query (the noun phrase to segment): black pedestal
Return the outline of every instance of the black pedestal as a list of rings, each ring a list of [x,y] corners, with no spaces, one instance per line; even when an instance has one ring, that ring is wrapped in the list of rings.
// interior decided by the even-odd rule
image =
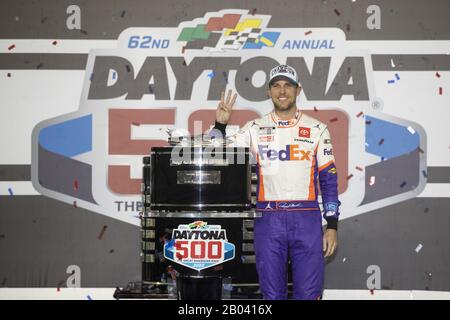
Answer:
[[[202,277],[182,276],[180,275],[177,279],[177,300],[221,300],[222,296],[222,278],[213,276],[207,277]]]

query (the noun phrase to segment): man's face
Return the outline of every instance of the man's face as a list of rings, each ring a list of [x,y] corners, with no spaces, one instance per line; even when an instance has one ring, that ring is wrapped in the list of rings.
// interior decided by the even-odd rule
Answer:
[[[281,111],[286,111],[296,107],[296,97],[300,94],[301,90],[301,86],[296,86],[290,82],[286,80],[277,80],[269,87],[268,94],[272,99],[275,109]]]

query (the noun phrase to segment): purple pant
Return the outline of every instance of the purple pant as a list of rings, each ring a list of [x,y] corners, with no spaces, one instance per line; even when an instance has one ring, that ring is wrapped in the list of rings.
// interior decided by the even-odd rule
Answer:
[[[254,244],[256,259],[256,264],[260,286],[264,298],[269,300],[280,299],[287,300],[287,264],[289,259],[291,263],[294,294],[294,299],[317,299],[322,296],[324,268],[323,246],[322,236],[323,236],[321,215],[319,211],[276,211],[272,212],[263,212],[263,217],[255,219],[254,226]]]

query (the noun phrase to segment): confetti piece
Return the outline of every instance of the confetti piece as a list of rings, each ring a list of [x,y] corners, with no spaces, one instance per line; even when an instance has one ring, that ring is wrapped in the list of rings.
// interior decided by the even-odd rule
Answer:
[[[228,85],[228,79],[227,74],[225,71],[223,72],[222,73],[225,79],[225,81]]]
[[[346,179],[348,180],[352,178],[353,176],[353,174],[350,174],[349,177],[348,175]]]
[[[127,72],[130,72],[131,70],[129,65],[126,65],[126,68]]]
[[[121,14],[121,18],[123,18],[125,15],[126,11],[124,9]]]
[[[338,120],[338,118],[336,117],[331,119],[330,118],[330,122],[334,122]]]
[[[74,190],[77,191],[78,189],[78,181],[76,180],[74,180]]]
[[[116,79],[116,72],[113,72],[112,77],[113,80]]]
[[[185,60],[184,59],[182,64],[185,66],[187,65]]]
[[[98,240],[101,240],[107,228],[107,227],[108,226],[104,225],[98,237]]]
[[[346,29],[349,33],[350,31],[350,24],[347,24],[346,27]]]
[[[87,35],[88,33],[86,30],[80,29],[80,33]]]
[[[411,134],[415,134],[415,130],[410,126],[408,126],[407,130],[408,128],[408,130]]]
[[[423,247],[423,246],[420,242],[415,249],[416,253],[420,253],[419,252]]]
[[[395,83],[395,80],[389,80],[386,82],[390,83],[388,84]]]
[[[304,33],[305,36],[310,34],[313,32],[310,30]]]
[[[9,191],[10,196],[13,196],[13,192],[11,188],[8,188],[8,193]]]
[[[16,47],[15,44],[13,44],[9,46],[8,49],[9,51],[15,48]]]
[[[400,78],[398,74],[399,73],[395,73],[395,76],[397,80],[400,80]]]
[[[77,208],[77,204],[76,201],[73,201],[73,205],[76,209]]]
[[[344,257],[342,261],[343,262],[345,262],[346,261],[346,257]]]
[[[41,63],[35,67],[38,69],[40,69],[43,65],[43,63]]]
[[[419,146],[418,150],[419,148],[419,152],[423,154],[424,152]]]
[[[93,74],[92,72],[89,78],[90,82],[92,80]]]
[[[334,9],[334,13],[335,12],[337,16],[340,16],[340,12],[336,9]]]
[[[362,114],[363,116],[363,112],[362,111],[358,113],[357,115],[358,119]]]
[[[89,295],[87,295],[87,299],[90,300],[92,300],[92,297]]]
[[[422,172],[422,173],[425,178],[427,178],[427,173],[424,169]]]
[[[184,45],[182,48],[182,53],[184,54],[186,47]]]
[[[367,124],[365,125],[370,125],[371,123],[370,119],[369,121],[368,119],[365,123]]]
[[[370,294],[373,295],[374,295],[374,289],[370,289]]]
[[[314,106],[314,111],[317,112],[318,112],[318,110],[316,106]]]
[[[247,77],[243,80],[248,81],[249,81],[249,78]]]
[[[369,186],[371,186],[375,184],[375,176],[371,176],[369,182]]]
[[[384,138],[382,138],[378,143],[378,145],[382,145],[384,142]]]
[[[440,72],[437,72],[435,73],[436,77],[440,78],[441,77],[439,73]]]
[[[442,95],[443,93],[443,88],[441,87],[439,87],[439,95]]]
[[[114,249],[111,249],[109,252],[110,254],[114,252]]]
[[[53,45],[57,45],[57,41],[56,40],[52,42]]]
[[[362,170],[364,169],[358,166],[356,166],[356,169],[360,171],[364,171]]]
[[[11,77],[11,73],[7,73],[7,77],[11,78],[9,77]]]
[[[392,58],[391,59],[391,67],[394,68],[396,67]]]
[[[154,93],[152,85],[149,85],[149,92],[150,94],[154,94]]]
[[[210,78],[216,77],[215,76],[214,70],[213,72],[209,73],[208,76]]]
[[[254,15],[255,15],[255,14],[257,10],[257,8],[255,8],[253,9],[251,14]]]
[[[45,18],[41,19],[41,25],[43,22],[44,24],[47,19],[47,17],[43,17]]]
[[[132,122],[132,124],[136,126],[140,126],[140,123],[136,122]]]
[[[220,271],[223,270],[223,266],[222,265],[218,265],[220,266],[217,266],[213,268],[215,272],[216,271]]]
[[[403,182],[402,183],[400,186],[402,189],[407,183],[405,181]]]

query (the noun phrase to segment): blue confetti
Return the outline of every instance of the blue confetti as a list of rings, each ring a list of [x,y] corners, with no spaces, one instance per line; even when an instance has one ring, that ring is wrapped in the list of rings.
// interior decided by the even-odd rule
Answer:
[[[116,79],[116,72],[113,72],[112,78],[113,80]]]
[[[90,300],[92,300],[92,297],[89,295],[87,295],[87,299]]]
[[[211,78],[215,77],[215,75],[214,71],[209,74],[208,75],[209,78]]]
[[[8,188],[8,191],[11,197],[12,196],[14,195],[12,189],[10,188]]]
[[[395,83],[395,80],[388,80],[388,82],[389,84],[394,83]]]
[[[89,78],[90,82],[92,79],[93,73],[92,72]]]
[[[397,80],[400,80],[400,78],[397,72],[395,75],[395,76]]]
[[[424,169],[422,172],[424,177],[427,178],[427,173]]]

